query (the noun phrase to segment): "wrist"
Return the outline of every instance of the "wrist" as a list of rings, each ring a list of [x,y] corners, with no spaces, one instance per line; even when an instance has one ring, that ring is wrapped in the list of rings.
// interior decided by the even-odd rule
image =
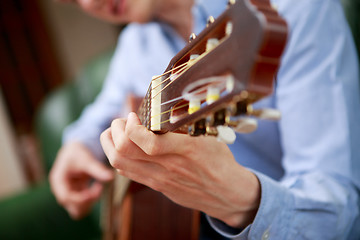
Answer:
[[[234,194],[232,198],[232,206],[234,206],[230,212],[228,216],[221,220],[229,226],[235,228],[244,228],[253,222],[257,213],[260,204],[261,192],[261,186],[259,181],[255,174],[244,168],[242,168],[246,171],[238,175],[239,177],[237,181],[239,184],[236,186],[240,186],[238,190],[233,192]]]

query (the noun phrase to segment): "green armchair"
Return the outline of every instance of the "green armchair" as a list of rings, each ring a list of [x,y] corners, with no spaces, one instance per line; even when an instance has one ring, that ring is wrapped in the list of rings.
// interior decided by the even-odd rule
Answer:
[[[72,220],[64,209],[58,205],[55,198],[51,192],[48,180],[17,196],[0,201],[0,239],[18,240],[22,239],[33,240],[45,240],[50,239],[54,240],[73,239],[101,239],[101,231],[99,225],[99,206],[95,207],[91,215],[79,221]],[[37,113],[35,117],[35,132],[39,141],[41,153],[46,171],[48,173],[56,156],[57,152],[61,146],[62,133],[64,129],[68,124],[77,119],[84,107],[95,99],[101,88],[112,56],[112,52],[108,52],[88,63],[75,81],[66,84],[53,92],[47,97]]]
[[[359,19],[360,13],[360,1],[358,0],[342,0],[342,3],[346,17],[351,29],[357,49],[358,56],[360,56],[360,17]]]
[[[35,121],[35,131],[39,140],[41,152],[44,160],[44,165],[47,172],[49,171],[61,145],[62,133],[65,127],[78,118],[86,105],[92,102],[100,91],[107,72],[112,54],[112,52],[108,52],[88,63],[75,81],[66,84],[49,95],[44,102],[37,113]]]

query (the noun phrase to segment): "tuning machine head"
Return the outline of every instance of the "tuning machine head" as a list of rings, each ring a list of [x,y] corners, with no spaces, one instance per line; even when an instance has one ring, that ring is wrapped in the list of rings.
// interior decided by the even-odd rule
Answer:
[[[189,126],[188,130],[188,134],[191,136],[196,136],[205,135],[206,133],[206,119],[204,118],[199,120],[198,120]]]
[[[228,0],[227,5],[229,7],[237,2],[235,1],[237,0]]]
[[[236,132],[244,134],[249,133],[250,133],[256,130],[258,125],[256,119],[248,117],[241,117],[236,120],[230,121],[227,122],[228,126],[232,127]]]
[[[276,121],[280,120],[281,116],[281,112],[279,110],[270,108],[258,109],[253,109],[252,105],[249,105],[247,111],[248,115],[250,115],[256,117],[260,119],[267,120]]]
[[[209,16],[207,20],[207,26],[208,26],[214,22],[215,20],[213,16]]]
[[[189,43],[195,39],[196,37],[195,33],[191,33],[189,37]]]
[[[236,139],[236,135],[233,129],[227,126],[218,126],[216,127],[208,127],[207,130],[207,135],[214,136],[216,137],[219,142],[222,142],[226,144],[232,144],[234,143]]]

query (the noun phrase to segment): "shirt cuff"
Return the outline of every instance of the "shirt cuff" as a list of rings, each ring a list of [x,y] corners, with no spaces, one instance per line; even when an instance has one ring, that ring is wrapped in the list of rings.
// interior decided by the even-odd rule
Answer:
[[[258,211],[252,224],[243,229],[236,229],[229,226],[217,219],[207,216],[209,223],[217,232],[225,237],[233,239],[267,239],[270,237],[277,240],[277,236],[284,236],[284,232],[286,232],[289,226],[292,211],[289,208],[294,201],[291,196],[287,191],[287,189],[272,179],[261,173],[251,170],[258,178],[261,186],[261,198]]]

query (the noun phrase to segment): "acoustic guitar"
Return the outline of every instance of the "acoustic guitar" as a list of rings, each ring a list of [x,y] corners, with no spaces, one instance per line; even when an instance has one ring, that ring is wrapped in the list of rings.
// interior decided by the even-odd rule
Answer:
[[[232,143],[236,139],[233,130],[244,133],[252,131],[256,129],[255,117],[274,119],[279,117],[278,111],[269,109],[253,110],[251,104],[272,93],[275,78],[286,43],[288,31],[286,22],[271,5],[270,0],[230,0],[226,11],[215,20],[210,16],[207,27],[197,36],[192,35],[188,43],[170,62],[164,73],[153,78],[148,91],[141,103],[138,112],[142,124],[155,133],[164,134],[169,131],[189,134],[193,136],[204,135],[212,135],[227,143]],[[104,226],[104,239],[137,240],[194,240],[199,238],[199,213],[175,204],[160,193],[137,183],[118,176],[117,180],[109,187]]]

